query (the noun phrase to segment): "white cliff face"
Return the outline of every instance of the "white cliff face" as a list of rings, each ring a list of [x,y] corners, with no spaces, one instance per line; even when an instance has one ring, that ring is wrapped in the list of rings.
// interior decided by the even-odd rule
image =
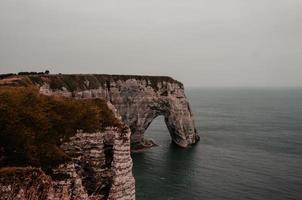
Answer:
[[[101,199],[118,200],[120,199],[131,200],[135,199],[135,183],[132,174],[132,160],[130,156],[130,143],[129,139],[130,135],[130,130],[126,127],[122,131],[116,128],[108,128],[105,132],[99,133],[78,133],[74,136],[70,138],[70,141],[62,145],[62,149],[71,157],[74,164],[76,174],[81,178],[77,182],[81,183],[84,187],[88,197],[87,199]],[[79,199],[85,199],[84,196]],[[63,166],[63,173],[65,168]]]
[[[21,168],[18,172],[11,176],[4,175],[0,175],[0,200],[14,199],[19,200],[103,200],[135,200],[135,182],[132,173],[132,161],[130,155],[130,130],[126,127],[122,130],[114,127],[106,129],[104,132],[90,133],[78,133],[72,137],[60,147],[73,159],[70,162],[63,164],[52,170],[52,176],[46,175],[41,169],[33,168]]]
[[[136,77],[124,77],[119,79],[114,76],[104,75],[93,75],[99,81],[97,85],[94,82],[94,87],[90,89],[91,81],[84,74],[79,85],[83,85],[72,91],[63,86],[55,89],[50,87],[53,81],[51,77],[44,78],[44,82],[40,83],[40,92],[47,95],[56,95],[79,98],[104,98],[111,102],[115,107],[125,123],[131,128],[131,139],[132,147],[142,147],[147,146],[151,143],[144,139],[144,134],[146,130],[155,118],[160,115],[165,116],[165,121],[173,142],[182,147],[186,147],[197,142],[200,138],[197,134],[191,110],[187,99],[185,95],[184,88],[182,84],[172,79],[167,78],[163,79],[159,77]],[[68,75],[64,75],[61,80],[63,85],[65,80]],[[104,82],[104,76],[106,79]]]

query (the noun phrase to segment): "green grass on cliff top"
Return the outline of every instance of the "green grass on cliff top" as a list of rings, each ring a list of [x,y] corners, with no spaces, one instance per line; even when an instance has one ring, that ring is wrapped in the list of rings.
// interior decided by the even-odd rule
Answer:
[[[112,112],[107,106],[106,102],[100,99],[78,100],[70,98],[56,97],[51,97],[40,94],[36,88],[32,87],[0,87],[0,167],[13,166],[32,166],[41,167],[46,170],[51,168],[70,159],[59,147],[62,142],[66,141],[80,129],[86,132],[94,132],[99,131],[108,126],[119,126],[119,122],[114,116]]]

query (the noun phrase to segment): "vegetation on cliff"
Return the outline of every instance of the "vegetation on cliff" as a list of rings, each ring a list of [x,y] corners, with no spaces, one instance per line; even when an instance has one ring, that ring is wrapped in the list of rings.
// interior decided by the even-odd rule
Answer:
[[[174,83],[178,84],[183,87],[182,83],[179,82],[170,77],[166,76],[151,76],[129,75],[117,75],[95,74],[49,74],[47,73],[23,72],[18,74],[6,74],[0,75],[0,85],[20,86],[41,85],[45,84],[45,83],[49,84],[50,88],[54,90],[61,90],[64,88],[71,92],[81,90],[97,89],[100,87],[110,90],[111,84],[118,81],[126,81],[132,79],[146,82],[146,85],[158,90],[158,84],[166,82],[167,83]]]
[[[38,89],[31,87],[0,87],[0,167],[11,166],[34,166],[41,167],[46,170],[51,168],[56,165],[69,160],[69,158],[60,148],[60,144],[65,141],[79,130],[86,132],[93,132],[100,131],[108,126],[120,126],[119,122],[115,117],[112,112],[107,106],[106,102],[100,99],[78,100],[70,98],[45,96],[39,93]]]

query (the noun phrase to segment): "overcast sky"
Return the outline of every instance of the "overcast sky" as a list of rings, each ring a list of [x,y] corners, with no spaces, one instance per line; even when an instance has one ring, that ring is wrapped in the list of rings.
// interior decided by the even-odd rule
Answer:
[[[0,73],[24,71],[41,71],[48,69],[53,73],[94,73],[127,74],[169,75],[183,82],[187,87],[192,86],[302,86],[302,0],[105,0],[0,0]]]

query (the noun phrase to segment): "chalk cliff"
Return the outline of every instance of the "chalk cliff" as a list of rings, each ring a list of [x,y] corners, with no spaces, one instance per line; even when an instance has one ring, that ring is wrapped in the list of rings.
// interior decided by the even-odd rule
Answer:
[[[135,200],[135,183],[132,173],[132,160],[130,154],[130,128],[122,122],[119,114],[112,110],[112,105],[101,100],[77,100],[60,97],[50,97],[43,95],[35,88],[0,87],[0,200],[120,200]],[[96,123],[96,127],[90,125]],[[65,123],[65,127],[60,126]],[[85,128],[84,130],[76,127]],[[90,130],[86,133],[85,129]],[[75,108],[79,109],[74,112]]]
[[[186,98],[183,84],[169,77],[151,76],[108,75],[35,75],[29,76],[18,77],[10,84],[30,84],[39,85],[41,93],[48,95],[56,95],[79,98],[103,98],[112,103],[115,107],[125,123],[131,128],[131,142],[133,150],[142,148],[152,146],[153,142],[145,139],[144,134],[151,123],[157,116],[162,115],[165,117],[165,121],[173,142],[181,147],[187,147],[196,143],[199,139],[194,123],[192,113],[187,98]]]
[[[108,128],[105,132],[91,133],[78,133],[62,146],[67,155],[71,156],[72,161],[60,165],[52,170],[52,176],[48,175],[39,168],[27,167],[19,168],[4,168],[0,170],[0,200],[56,200],[135,200],[135,188],[134,179],[132,175],[132,161],[130,157],[130,145],[129,141],[130,131],[121,134],[116,128]]]

